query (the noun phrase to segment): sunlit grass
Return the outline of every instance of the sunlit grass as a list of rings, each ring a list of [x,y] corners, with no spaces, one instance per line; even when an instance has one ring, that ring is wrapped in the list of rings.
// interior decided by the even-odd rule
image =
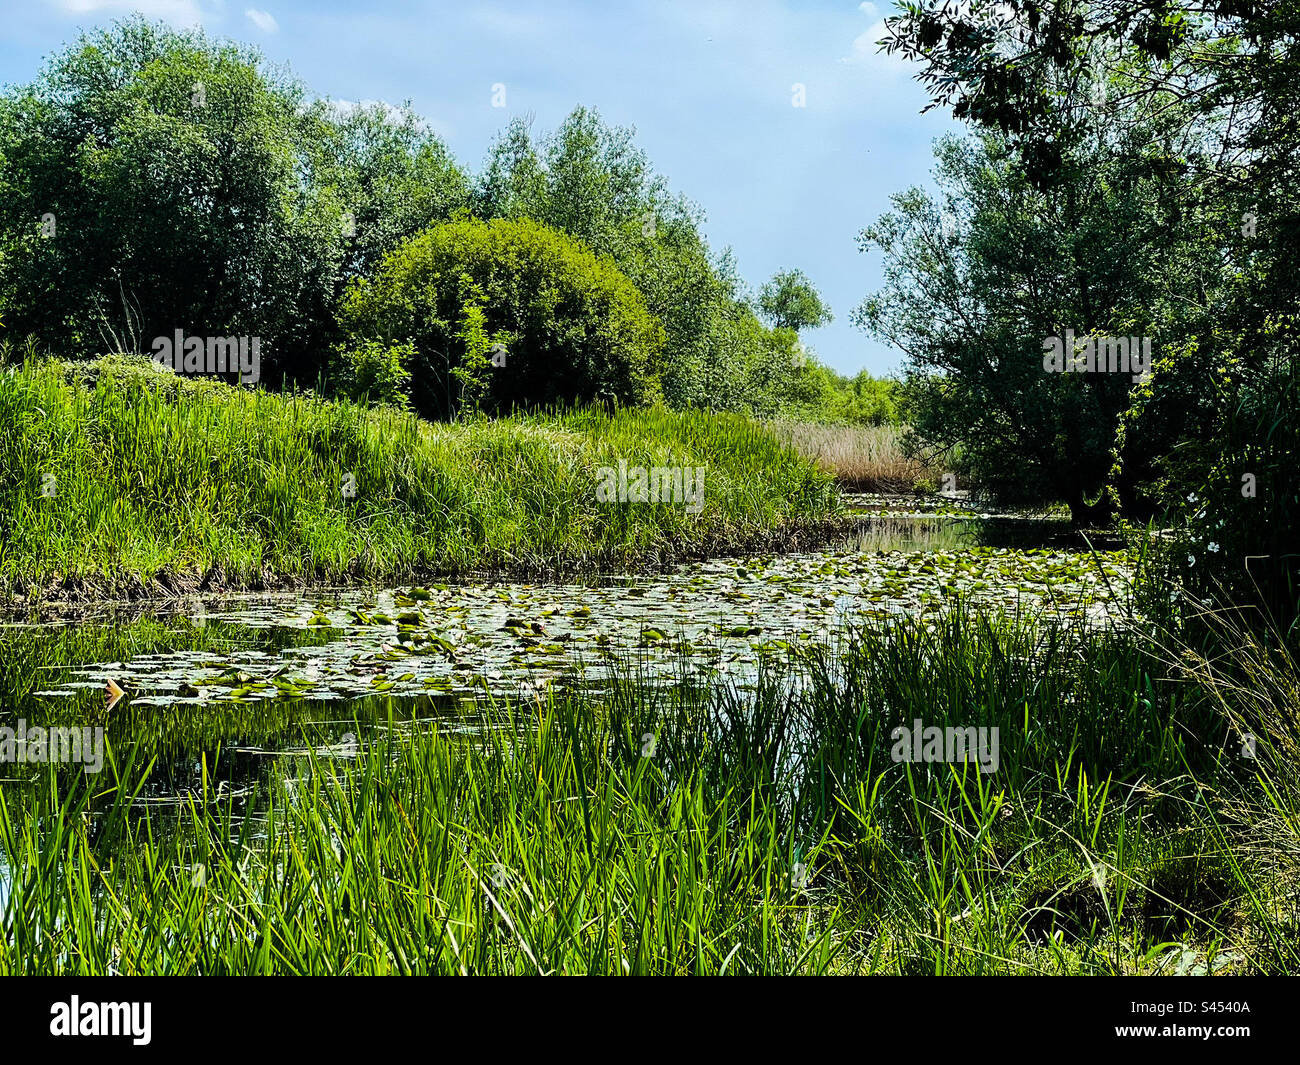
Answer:
[[[656,561],[736,545],[832,514],[838,498],[829,478],[744,417],[661,409],[584,410],[432,425],[406,413],[179,379],[138,360],[114,358],[87,367],[29,360],[0,371],[0,580],[10,586],[82,579],[123,585],[161,575],[251,585],[280,578],[386,577],[486,569],[536,570]],[[680,503],[597,503],[597,469],[622,459],[630,466],[704,467],[703,507],[697,515]]]
[[[943,470],[905,452],[901,443],[903,430],[892,426],[825,425],[807,422],[777,421],[768,424],[775,435],[832,475],[843,487],[861,491],[900,492],[933,491],[942,486]]]

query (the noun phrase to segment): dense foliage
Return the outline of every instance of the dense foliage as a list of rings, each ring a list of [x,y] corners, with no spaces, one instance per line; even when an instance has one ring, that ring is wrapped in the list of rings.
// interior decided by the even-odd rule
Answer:
[[[815,328],[834,320],[830,308],[824,303],[808,278],[799,270],[780,271],[760,289],[758,300],[759,311],[776,327],[798,330],[806,328]]]
[[[908,0],[888,23],[888,48],[915,60],[933,102],[997,136],[1024,184],[1049,202],[1063,198],[1082,206],[1059,217],[1086,244],[1096,223],[1114,217],[1115,274],[1130,275],[1087,316],[1089,328],[1109,317],[1142,326],[1158,342],[1152,378],[1133,390],[1115,426],[1106,410],[1105,433],[1115,432],[1110,501],[1138,518],[1155,511],[1173,516],[1176,549],[1169,554],[1171,573],[1195,590],[1262,604],[1283,624],[1295,619],[1300,592],[1300,559],[1294,531],[1300,520],[1300,482],[1294,472],[1295,442],[1300,435],[1295,348],[1300,275],[1296,236],[1300,233],[1300,125],[1300,6],[1257,0],[1026,0],[966,5]],[[1104,265],[1086,257],[1057,259],[1052,275],[1077,305],[1093,299]],[[1028,433],[1040,449],[1060,448],[1053,427],[1069,414],[1071,396],[1062,392]],[[908,288],[940,274],[915,254],[905,253],[912,277],[895,286],[886,306],[898,306]],[[948,352],[948,388],[970,396],[984,386]],[[1087,447],[1072,480],[1098,486],[1098,446]],[[1099,175],[1104,177],[1104,215],[1086,206]],[[980,325],[950,336],[975,348],[987,331]],[[1043,460],[1033,453],[1022,457],[1026,479],[1037,478]],[[972,212],[998,209],[990,196],[973,201]],[[1033,211],[1041,238],[1051,212]],[[924,353],[915,366],[922,371],[936,360]]]
[[[438,143],[408,116],[394,123],[378,110],[337,112],[246,48],[133,20],[84,38],[53,59],[40,79],[0,97],[0,302],[8,337],[34,336],[49,350],[83,358],[101,350],[149,351],[152,339],[180,329],[194,336],[261,336],[265,376],[288,374],[313,382],[333,332],[333,309],[345,277],[372,264],[386,246],[444,216],[466,196],[466,181]]]
[[[1063,188],[1038,190],[1029,178],[1022,157],[999,135],[941,142],[936,170],[941,202],[917,188],[893,197],[894,209],[862,232],[860,244],[884,253],[886,286],[857,309],[855,320],[908,355],[906,386],[914,431],[930,446],[945,454],[962,452],[962,471],[1010,503],[1039,503],[1064,499],[1078,520],[1104,519],[1110,509],[1106,494],[1118,422],[1138,385],[1133,372],[1046,373],[1044,359],[1052,337],[1133,337],[1159,351],[1166,338],[1156,332],[1152,313],[1163,293],[1154,265],[1162,258],[1158,194],[1134,160],[1150,131],[1142,130],[1124,145],[1098,140],[1080,145],[1068,162],[1075,177]]]
[[[607,127],[596,113],[580,106],[550,135],[534,136],[526,119],[514,120],[494,145],[475,192],[475,212],[487,217],[533,218],[570,234],[611,259],[642,293],[649,309],[664,325],[666,341],[661,383],[665,401],[676,406],[698,406],[768,415],[818,403],[824,387],[815,378],[816,361],[800,343],[796,331],[829,322],[830,313],[805,276],[795,270],[781,306],[804,312],[771,317],[773,328],[765,328],[746,296],[729,253],[713,254],[701,232],[702,211],[682,197],[673,195],[633,140],[633,130]]]
[[[146,581],[167,595],[186,587],[257,586],[286,578],[400,579],[417,572],[529,571],[631,566],[736,546],[824,519],[835,511],[837,493],[831,479],[747,417],[650,409],[548,411],[447,425],[430,423],[407,412],[182,378],[136,357],[65,363],[33,358],[6,367],[0,350],[0,542],[0,588],[27,592],[49,587],[139,592]],[[672,501],[636,506],[597,506],[598,473],[622,460],[632,466],[704,467],[708,478],[698,514]]]
[[[393,342],[408,338],[413,346],[412,384],[416,410],[427,416],[445,416],[465,406],[466,392],[474,399],[469,406],[508,410],[516,406],[605,397],[627,404],[642,404],[657,398],[663,331],[636,289],[607,258],[599,257],[574,239],[529,219],[482,221],[466,219],[435,226],[388,255],[372,280],[357,282],[344,301],[343,318],[348,328],[361,339]]]
[[[668,189],[626,129],[607,127],[596,113],[579,107],[551,134],[535,137],[524,120],[504,130],[479,174],[471,180],[427,126],[409,110],[338,105],[318,98],[251,49],[133,18],[82,38],[54,57],[39,80],[0,95],[0,308],[9,338],[34,338],[47,350],[83,359],[103,350],[149,352],[156,336],[259,336],[266,382],[331,387],[393,401],[410,389],[426,413],[608,392],[634,403],[659,395],[669,404],[773,415],[805,411],[819,418],[860,416],[848,382],[819,366],[796,332],[829,320],[829,310],[799,271],[777,276],[777,303],[759,300],[774,327],[761,323],[727,253],[711,250],[701,231],[702,211]],[[621,334],[627,321],[595,322],[592,307],[553,306],[528,329],[513,319],[521,304],[491,307],[499,291],[458,293],[439,304],[444,325],[425,323],[415,331],[438,337],[439,356],[420,346],[409,368],[390,347],[357,349],[352,281],[376,278],[388,255],[464,210],[477,220],[539,223],[580,243],[628,279],[666,339],[650,346],[635,370],[591,367],[543,384],[544,366],[570,366],[579,334]],[[535,372],[514,384],[487,373],[498,338],[476,332],[507,319],[524,338],[517,365]],[[481,349],[455,372],[448,349]],[[472,278],[483,262],[472,255],[456,272]],[[549,351],[549,328],[561,346]]]

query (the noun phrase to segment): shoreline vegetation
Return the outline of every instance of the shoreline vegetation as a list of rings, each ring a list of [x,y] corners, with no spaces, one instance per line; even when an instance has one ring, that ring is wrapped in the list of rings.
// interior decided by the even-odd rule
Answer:
[[[943,487],[946,470],[933,459],[911,455],[903,446],[903,429],[892,425],[823,424],[812,422],[783,419],[767,423],[774,435],[832,475],[843,489],[860,492],[933,494]]]
[[[433,424],[409,412],[302,395],[239,389],[217,381],[184,379],[137,357],[109,356],[88,364],[29,359],[0,373],[0,421],[13,428],[0,442],[1,590],[12,600],[112,596],[129,599],[429,577],[566,576],[629,568],[655,570],[682,561],[744,551],[810,549],[848,530],[832,478],[745,416],[701,411],[580,408]],[[601,471],[623,467],[704,469],[702,498],[690,507],[670,500],[633,506],[596,502]]]
[[[34,637],[0,633],[0,645],[22,668],[0,675],[0,693],[31,723],[94,722],[107,730],[105,772],[93,780],[77,766],[24,768],[30,787],[0,789],[0,841],[8,858],[7,936],[0,938],[0,972],[52,974],[391,973],[675,973],[1114,974],[1292,972],[1300,965],[1293,891],[1298,795],[1290,734],[1300,688],[1294,666],[1243,634],[1234,662],[1065,624],[964,612],[933,628],[917,619],[872,624],[774,660],[756,692],[688,679],[657,689],[639,680],[634,662],[617,668],[601,698],[550,689],[517,699],[402,700],[376,694],[347,705],[289,699],[206,709],[123,705],[110,715],[94,690],[56,707],[25,686],[31,674],[59,683],[70,662],[268,639],[215,623],[203,629],[145,619],[122,628],[57,629]],[[979,721],[1001,730],[1000,769],[990,778],[974,763],[928,767],[891,758],[895,726],[919,718],[935,728]],[[1246,704],[1236,696],[1243,675],[1257,692]],[[1252,759],[1241,758],[1242,736],[1254,737]]]

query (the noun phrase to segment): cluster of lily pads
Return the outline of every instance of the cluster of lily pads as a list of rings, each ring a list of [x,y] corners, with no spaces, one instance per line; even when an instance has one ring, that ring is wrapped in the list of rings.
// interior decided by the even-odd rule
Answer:
[[[109,674],[127,689],[136,705],[272,699],[349,699],[370,694],[518,695],[558,682],[593,689],[608,683],[612,666],[633,663],[648,682],[680,679],[684,669],[699,676],[723,676],[741,688],[754,684],[765,655],[786,656],[804,643],[831,639],[859,621],[902,615],[934,616],[959,605],[1082,618],[1106,625],[1120,613],[1130,574],[1123,555],[978,548],[949,552],[822,552],[697,563],[657,577],[612,579],[598,584],[445,584],[376,591],[351,589],[314,597],[225,602],[204,607],[203,619],[241,626],[282,628],[291,635],[283,651],[171,652],[81,668],[66,687],[101,685]],[[292,639],[293,631],[317,637],[306,643]]]

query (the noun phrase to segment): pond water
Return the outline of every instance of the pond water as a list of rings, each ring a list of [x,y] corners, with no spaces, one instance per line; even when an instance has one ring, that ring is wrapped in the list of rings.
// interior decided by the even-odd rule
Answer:
[[[707,560],[655,575],[616,575],[586,583],[430,583],[420,587],[349,588],[138,607],[56,608],[0,619],[0,725],[103,722],[116,758],[156,759],[133,805],[141,811],[164,812],[211,800],[240,801],[260,790],[290,788],[314,758],[352,758],[364,747],[432,728],[471,743],[481,723],[474,709],[484,694],[527,699],[553,685],[599,693],[617,671],[631,671],[646,685],[717,680],[741,691],[756,684],[763,661],[813,641],[832,642],[862,620],[904,616],[934,617],[958,605],[993,608],[1036,617],[1074,617],[1099,626],[1118,614],[1127,593],[1130,566],[1123,552],[1084,549],[1055,518],[978,514],[966,503],[931,509],[854,499],[861,523],[845,542],[811,553]],[[43,767],[0,765],[6,789],[35,792]],[[104,684],[112,678],[128,695],[106,714]],[[0,905],[7,885],[0,865]]]

